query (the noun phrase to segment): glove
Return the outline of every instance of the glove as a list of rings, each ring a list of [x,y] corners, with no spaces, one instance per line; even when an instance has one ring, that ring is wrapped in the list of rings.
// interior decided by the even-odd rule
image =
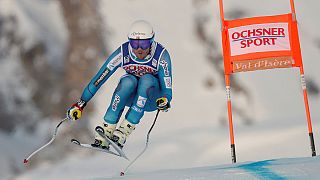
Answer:
[[[170,107],[171,107],[169,102],[167,98],[166,97],[163,97],[159,98],[156,100],[157,106],[158,109],[162,111],[167,112]]]
[[[80,99],[81,100],[79,100],[68,109],[67,113],[67,117],[72,120],[77,120],[81,118],[82,112],[85,106],[86,106],[86,102]]]

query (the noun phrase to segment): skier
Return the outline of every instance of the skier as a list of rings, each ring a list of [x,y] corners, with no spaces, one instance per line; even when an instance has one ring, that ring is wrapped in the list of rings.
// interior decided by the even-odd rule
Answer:
[[[128,41],[124,43],[108,57],[103,65],[84,90],[80,99],[68,109],[67,114],[70,119],[77,120],[81,118],[82,112],[86,105],[104,83],[120,66],[127,72],[121,78],[118,85],[113,94],[111,102],[106,112],[101,126],[106,136],[117,144],[122,149],[125,142],[143,116],[145,111],[150,112],[157,110],[167,111],[170,107],[170,102],[172,98],[172,84],[171,61],[168,51],[159,43],[154,40],[155,34],[151,25],[147,21],[139,20],[133,23],[128,34]],[[95,140],[92,146],[105,149],[109,149],[109,143],[97,133],[95,133]],[[125,106],[129,107],[124,120],[121,123],[117,129],[117,124],[124,110]]]

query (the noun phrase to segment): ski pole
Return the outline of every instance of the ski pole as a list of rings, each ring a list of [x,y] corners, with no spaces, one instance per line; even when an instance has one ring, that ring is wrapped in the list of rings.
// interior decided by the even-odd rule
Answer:
[[[158,109],[153,123],[149,130],[147,134],[146,144],[145,147],[141,153],[132,161],[131,162],[125,169],[125,170],[120,173],[120,176],[124,176],[124,175],[128,170],[131,165],[145,152],[148,147],[149,141],[149,137],[152,130],[155,124],[158,117],[158,115],[160,111],[159,109]]]
[[[61,127],[59,126],[70,118],[67,117],[65,118],[59,122],[54,131],[54,133],[50,141],[46,144],[41,147],[32,153],[25,159],[24,160],[25,165],[27,163],[28,163],[30,158],[43,149],[49,145],[53,142],[56,136],[58,128]]]

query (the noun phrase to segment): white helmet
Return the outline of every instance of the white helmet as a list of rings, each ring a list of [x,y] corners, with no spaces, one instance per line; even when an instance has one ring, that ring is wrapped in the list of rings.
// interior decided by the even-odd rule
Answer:
[[[128,38],[131,39],[149,39],[153,38],[155,34],[151,25],[151,24],[146,21],[142,20],[137,20],[132,24],[128,34]]]

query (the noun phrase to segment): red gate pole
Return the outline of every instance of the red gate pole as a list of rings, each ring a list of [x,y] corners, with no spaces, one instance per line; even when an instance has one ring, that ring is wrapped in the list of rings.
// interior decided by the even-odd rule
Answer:
[[[306,112],[307,119],[308,125],[308,129],[310,141],[311,148],[312,154],[312,156],[316,156],[316,152],[313,133],[312,127],[312,123],[310,113],[308,99],[307,89],[306,84],[304,73],[303,67],[301,64],[300,68],[301,84],[303,92],[305,108]]]
[[[221,27],[221,31],[224,27],[223,28],[224,17],[224,11],[223,4],[223,0],[219,0],[220,15]]]
[[[290,0],[291,11],[293,16],[293,20],[296,21],[296,14],[295,9],[294,0]]]
[[[234,134],[232,116],[232,108],[230,90],[230,75],[226,73],[225,74],[225,82],[226,86],[227,102],[228,113],[229,127],[230,138],[231,146],[231,153],[232,163],[236,163],[236,155],[234,139]],[[223,4],[223,0],[219,0],[220,13],[221,29],[222,37],[224,37],[223,34],[225,30],[224,23],[224,13]]]
[[[228,113],[229,127],[230,136],[231,148],[231,154],[232,162],[235,163],[236,163],[236,153],[235,149],[234,134],[233,124],[232,115],[232,108],[231,97],[230,80],[230,75],[225,75],[226,88],[227,100]]]
[[[301,84],[303,92],[304,100],[306,115],[307,119],[309,136],[310,140],[311,150],[312,152],[312,156],[316,156],[316,152],[313,133],[312,126],[312,124],[309,107],[307,90],[305,78],[303,65],[301,62],[300,68],[300,72]],[[296,23],[296,14],[295,9],[294,0],[290,0],[291,10],[293,18],[293,21]],[[297,30],[298,32],[297,27],[295,24],[296,32]],[[299,49],[300,51],[300,48]]]

